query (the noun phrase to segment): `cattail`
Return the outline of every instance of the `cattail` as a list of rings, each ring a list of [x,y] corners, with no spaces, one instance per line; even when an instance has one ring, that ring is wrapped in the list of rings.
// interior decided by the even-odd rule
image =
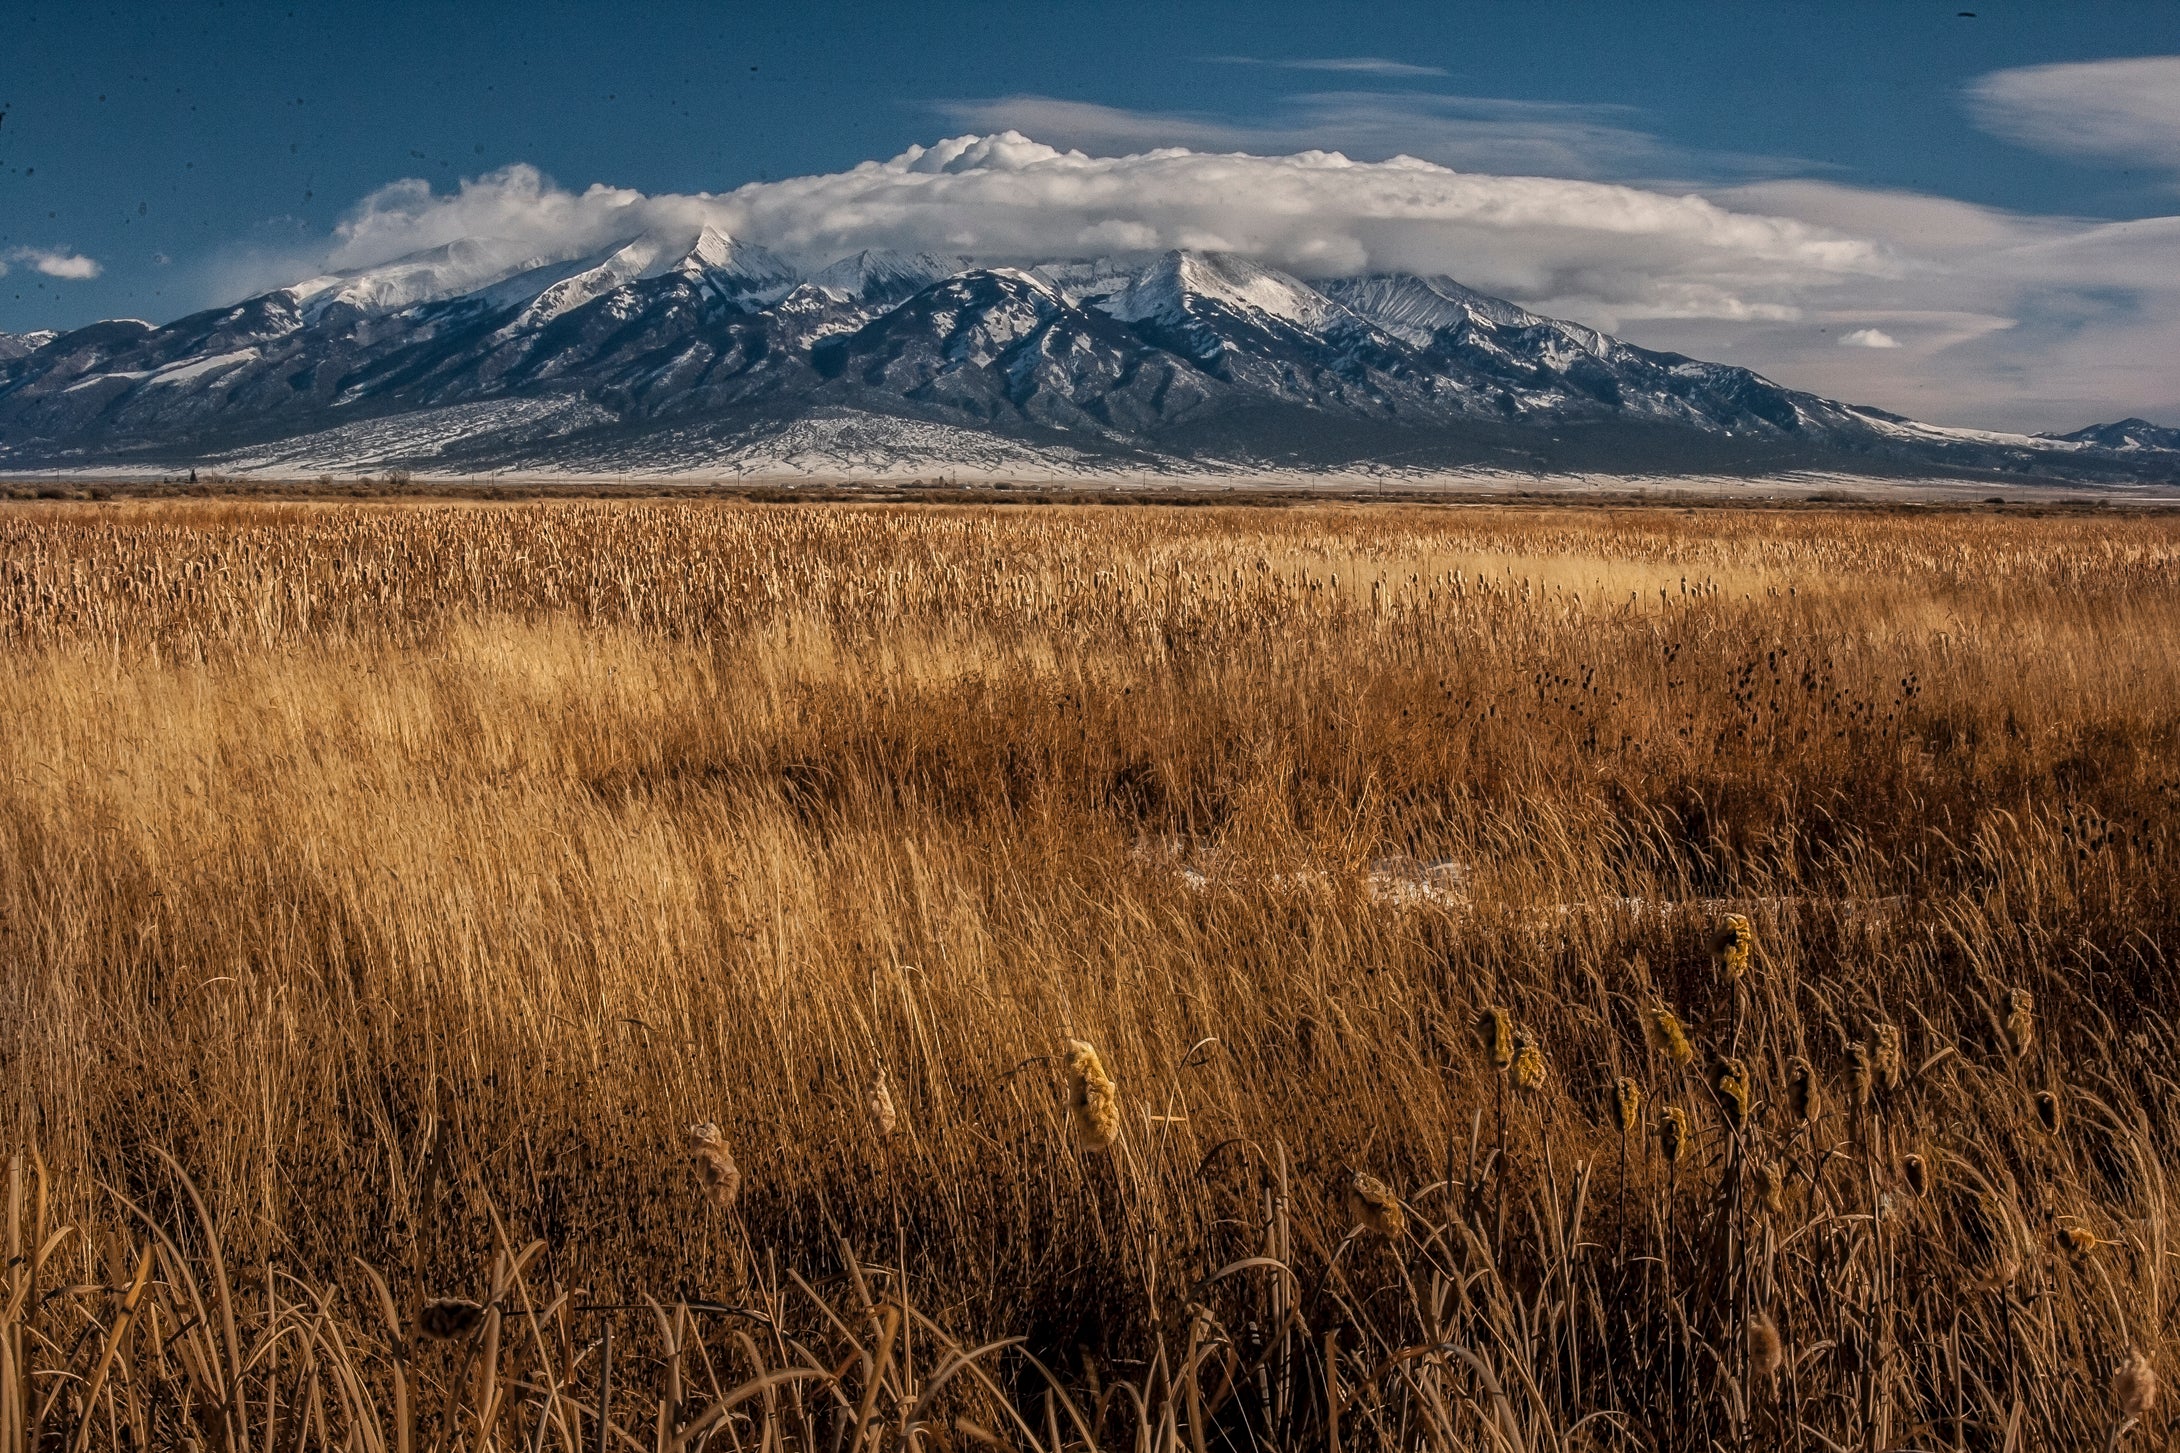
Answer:
[[[1544,1087],[1548,1073],[1547,1060],[1533,1033],[1524,1029],[1516,1037],[1516,1045],[1511,1067],[1510,1076],[1515,1089],[1530,1093],[1540,1092]]]
[[[1773,1381],[1783,1366],[1784,1356],[1782,1340],[1774,1322],[1767,1314],[1758,1314],[1750,1319],[1747,1336],[1749,1368],[1752,1382],[1762,1384]]]
[[[424,1303],[417,1316],[417,1328],[425,1337],[438,1341],[452,1341],[467,1337],[483,1324],[485,1308],[475,1302],[459,1298],[430,1299]]]
[[[2020,1275],[2020,1263],[2011,1253],[2001,1253],[1986,1273],[1976,1284],[1978,1289],[1990,1293],[2002,1293],[2012,1286]]]
[[[1903,1156],[1902,1167],[1908,1185],[1913,1194],[1919,1198],[1927,1195],[1929,1184],[1927,1164],[1923,1156],[1914,1152]]]
[[[1685,1069],[1694,1059],[1694,1050],[1678,1017],[1668,1008],[1661,1005],[1648,1010],[1644,1018],[1646,1036],[1653,1049],[1676,1069]]]
[[[2079,1221],[2069,1220],[2060,1225],[2057,1232],[2057,1239],[2062,1250],[2078,1262],[2086,1263],[2098,1247],[2103,1243],[2089,1227]]]
[[[1094,1047],[1085,1041],[1070,1039],[1069,1044],[1069,1065],[1072,1077],[1070,1109],[1079,1136],[1086,1148],[1100,1151],[1108,1149],[1119,1140],[1121,1128],[1116,1085],[1104,1068]]]
[[[874,1129],[880,1138],[891,1137],[898,1125],[898,1113],[887,1082],[886,1071],[881,1064],[868,1103]]]
[[[2009,1010],[2002,1023],[2008,1047],[2015,1058],[2025,1057],[2033,1043],[2035,1030],[2033,995],[2024,988],[2016,987],[2010,990],[2008,997]]]
[[[1483,1010],[1477,1020],[1476,1030],[1479,1041],[1491,1063],[1497,1069],[1504,1071],[1511,1065],[1515,1053],[1513,1023],[1507,1011],[1495,1005]]]
[[[1805,1124],[1816,1118],[1820,1103],[1815,1071],[1807,1059],[1798,1056],[1790,1060],[1787,1073],[1787,1104],[1790,1114],[1797,1123]]]
[[[1633,1077],[1623,1076],[1617,1079],[1614,1089],[1614,1105],[1618,1126],[1623,1135],[1634,1133],[1640,1126],[1641,1091]]]
[[[1752,1091],[1746,1063],[1737,1057],[1721,1056],[1714,1064],[1711,1076],[1711,1085],[1729,1125],[1737,1132],[1746,1127]]]
[[[2033,1098],[2038,1121],[2045,1134],[2055,1136],[2059,1133],[2063,1119],[2061,1103],[2057,1094],[2049,1090],[2039,1090]]]
[[[2159,1378],[2146,1356],[2138,1350],[2131,1353],[2115,1372],[2112,1382],[2113,1399],[2123,1419],[2130,1421],[2139,1420],[2155,1409],[2159,1391]]]
[[[1901,1033],[1897,1026],[1885,1021],[1873,1021],[1868,1030],[1871,1063],[1877,1086],[1889,1094],[1897,1089],[1901,1081],[1903,1069]]]
[[[707,1122],[688,1126],[688,1134],[693,1144],[692,1157],[699,1179],[712,1199],[723,1209],[732,1209],[737,1201],[742,1182],[741,1173],[725,1144],[722,1133],[714,1123]]]
[[[1785,1180],[1783,1170],[1776,1161],[1766,1161],[1757,1168],[1757,1179],[1760,1203],[1766,1212],[1773,1215],[1782,1214],[1785,1208]]]
[[[1660,1148],[1668,1165],[1677,1164],[1684,1150],[1688,1132],[1687,1116],[1678,1106],[1666,1106],[1662,1112],[1659,1126]]]
[[[1406,1214],[1399,1200],[1385,1183],[1370,1175],[1358,1172],[1353,1176],[1349,1190],[1349,1203],[1353,1219],[1369,1230],[1389,1240],[1396,1239],[1406,1230]]]
[[[1728,913],[1710,936],[1709,947],[1714,961],[1728,980],[1738,980],[1750,968],[1755,942],[1752,924],[1744,914]]]
[[[1847,1050],[1850,1067],[1850,1078],[1854,1099],[1858,1109],[1867,1111],[1872,1098],[1874,1083],[1874,1074],[1871,1054],[1867,1046],[1860,1041],[1848,1043]]]

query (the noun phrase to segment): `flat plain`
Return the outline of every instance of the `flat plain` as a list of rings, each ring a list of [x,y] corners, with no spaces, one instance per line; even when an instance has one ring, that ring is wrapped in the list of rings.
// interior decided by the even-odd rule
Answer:
[[[0,1147],[8,1152],[0,1447],[719,1448],[1982,1448],[2159,1446],[2174,1331],[2175,955],[2180,939],[2180,519],[2110,510],[1305,503],[1262,508],[599,500],[362,503],[124,500],[0,505]]]

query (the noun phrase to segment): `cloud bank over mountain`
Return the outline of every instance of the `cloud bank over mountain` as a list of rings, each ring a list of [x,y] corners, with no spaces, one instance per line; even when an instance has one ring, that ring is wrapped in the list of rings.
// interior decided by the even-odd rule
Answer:
[[[1312,279],[1387,270],[1452,276],[1482,290],[1650,344],[1743,364],[1813,390],[1957,424],[2060,429],[2123,414],[2179,419],[2180,215],[2117,220],[2023,214],[1942,197],[1776,174],[1734,184],[1717,181],[1751,159],[1680,156],[1644,134],[1622,108],[1360,90],[1289,98],[1286,112],[1253,122],[1026,96],[949,104],[951,119],[987,128],[835,172],[759,182],[721,193],[646,193],[602,184],[572,191],[519,164],[441,188],[403,179],[365,197],[317,251],[258,261],[228,281],[234,296],[320,269],[360,267],[463,238],[500,238],[550,260],[577,257],[644,229],[691,232],[706,224],[811,265],[869,247],[1019,266],[1085,256],[1152,256],[1170,247],[1236,254]],[[2004,70],[1979,79],[1960,100],[1992,134],[2053,154],[2180,172],[2180,56]],[[1576,175],[1586,163],[1622,176],[1709,171],[1709,184],[1630,183]],[[1363,59],[1310,66],[1367,72]],[[1556,176],[1487,169],[1529,163]]]
[[[1890,277],[1899,269],[1883,248],[1823,226],[1733,209],[1704,198],[1580,180],[1466,173],[1404,155],[1372,163],[1317,149],[1282,155],[1204,152],[1175,146],[1110,157],[1059,149],[1013,131],[956,137],[837,173],[752,184],[724,194],[648,195],[603,185],[572,193],[520,165],[470,180],[444,194],[419,181],[398,182],[367,197],[341,225],[327,265],[359,267],[466,237],[511,237],[549,256],[574,256],[638,229],[713,226],[794,257],[820,260],[867,248],[968,256],[980,262],[1024,264],[1111,254],[1153,255],[1173,247],[1234,254],[1309,276],[1343,276],[1378,270],[1451,273],[1476,286],[1564,312],[1624,318],[1791,318],[1809,292],[1853,277]]]

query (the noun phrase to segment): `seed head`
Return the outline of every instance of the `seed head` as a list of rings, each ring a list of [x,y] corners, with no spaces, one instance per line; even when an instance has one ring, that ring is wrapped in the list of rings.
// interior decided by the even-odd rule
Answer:
[[[1512,1082],[1517,1090],[1532,1093],[1540,1092],[1544,1088],[1548,1075],[1548,1066],[1545,1056],[1534,1035],[1529,1030],[1523,1030],[1516,1037],[1516,1045],[1510,1073]]]
[[[1787,1105],[1790,1113],[1797,1123],[1805,1124],[1815,1118],[1819,1110],[1820,1100],[1815,1073],[1808,1060],[1798,1056],[1790,1060],[1787,1072]]]
[[[1688,1133],[1687,1116],[1679,1106],[1667,1106],[1662,1110],[1659,1127],[1660,1148],[1669,1166],[1678,1163],[1684,1151]]]
[[[723,1209],[732,1209],[736,1203],[742,1183],[742,1176],[724,1141],[722,1133],[714,1123],[706,1122],[687,1127],[692,1145],[692,1160],[700,1182],[715,1203]]]
[[[1858,1040],[1847,1045],[1853,1096],[1858,1109],[1867,1110],[1871,1101],[1875,1080],[1872,1057],[1868,1046]]]
[[[2115,1372],[2112,1383],[2112,1395],[2122,1417],[2128,1420],[2140,1419],[2154,1410],[2159,1392],[2159,1377],[2145,1354],[2134,1350]]]
[[[1667,1007],[1660,1005],[1648,1010],[1644,1017],[1646,1035],[1653,1049],[1674,1068],[1683,1069],[1694,1059],[1694,1050],[1678,1017]]]
[[[2021,1271],[2019,1260],[2009,1251],[2001,1250],[1975,1284],[1977,1290],[1995,1294],[2003,1293],[2015,1283]]]
[[[1929,1175],[1927,1163],[1921,1154],[1911,1153],[1903,1156],[1902,1167],[1907,1184],[1915,1196],[1922,1197],[1928,1193]]]
[[[436,1341],[453,1341],[467,1337],[483,1324],[485,1308],[474,1302],[460,1297],[427,1300],[418,1313],[417,1328],[424,1336]]]
[[[1623,1135],[1635,1133],[1640,1127],[1641,1090],[1632,1077],[1622,1076],[1614,1084],[1614,1106],[1618,1127]]]
[[[1478,1017],[1476,1027],[1479,1042],[1490,1062],[1496,1069],[1505,1070],[1511,1065],[1515,1052],[1513,1023],[1507,1011],[1497,1006],[1491,1006],[1484,1009]]]
[[[2046,1134],[2055,1136],[2059,1133],[2063,1120],[2062,1103],[2054,1091],[2040,1090],[2034,1095],[2034,1104],[2039,1124]]]
[[[1711,1085],[1724,1115],[1732,1129],[1738,1132],[1745,1127],[1749,1114],[1752,1089],[1746,1063],[1737,1057],[1721,1056],[1712,1066]]]
[[[1121,1126],[1116,1084],[1104,1068],[1094,1047],[1085,1041],[1070,1039],[1068,1045],[1071,1080],[1070,1111],[1079,1137],[1086,1148],[1101,1151],[1109,1149],[1120,1139]]]
[[[1358,1172],[1352,1178],[1349,1189],[1349,1205],[1354,1220],[1376,1234],[1390,1240],[1399,1238],[1406,1229],[1406,1214],[1399,1200],[1385,1183],[1370,1175]]]
[[[1725,915],[1710,937],[1709,946],[1714,961],[1729,980],[1739,979],[1750,967],[1756,938],[1750,920],[1743,914],[1731,913]]]
[[[1871,1063],[1878,1087],[1889,1094],[1897,1089],[1901,1081],[1903,1068],[1901,1033],[1897,1026],[1881,1020],[1870,1023],[1868,1034]]]
[[[1753,1384],[1767,1384],[1773,1381],[1783,1366],[1784,1358],[1782,1341],[1775,1324],[1768,1314],[1759,1314],[1751,1318],[1747,1331],[1749,1367]]]
[[[1756,1172],[1760,1204],[1767,1213],[1774,1215],[1783,1213],[1785,1206],[1785,1181],[1782,1169],[1777,1161],[1765,1161],[1758,1167]]]
[[[2008,1012],[2002,1024],[2008,1047],[2015,1058],[2025,1057],[2034,1042],[2035,1029],[2033,996],[2026,988],[2016,987],[2010,990],[2008,997]]]
[[[874,1129],[880,1138],[891,1137],[898,1125],[898,1113],[888,1085],[885,1067],[880,1066],[868,1103]]]

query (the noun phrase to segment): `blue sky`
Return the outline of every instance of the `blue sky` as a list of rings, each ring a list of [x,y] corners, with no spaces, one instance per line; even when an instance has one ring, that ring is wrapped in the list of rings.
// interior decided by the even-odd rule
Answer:
[[[1382,204],[1400,173],[1271,172],[1077,169],[1064,205],[1039,188],[1043,153],[1007,152],[953,225],[884,223],[869,188],[754,189],[725,215],[771,244],[964,242],[968,253],[1081,252],[1087,206],[1114,208],[1115,238],[1220,240],[1300,271],[1426,265],[1646,343],[1758,366],[1784,381],[1953,423],[2051,428],[2139,411],[2180,419],[2180,268],[2180,4],[1554,4],[774,5],[112,5],[0,0],[0,331],[74,326],[108,315],[166,318],[462,226],[549,229],[593,183],[669,200],[840,174],[951,137],[1005,133],[1104,160],[1164,146],[1275,157],[1324,148],[1366,163],[1405,153],[1474,179],[1460,225],[1344,231],[1341,216]],[[1139,189],[1231,186],[1236,212],[1140,212]],[[1267,197],[1324,225],[1305,239],[1248,211]],[[1023,230],[1021,208],[1069,213],[1068,230]],[[1568,182],[1555,190],[1488,182],[1527,176]],[[1011,208],[1005,226],[979,224],[977,206]],[[434,210],[469,181],[468,210]],[[1700,197],[1701,218],[1667,204]]]

